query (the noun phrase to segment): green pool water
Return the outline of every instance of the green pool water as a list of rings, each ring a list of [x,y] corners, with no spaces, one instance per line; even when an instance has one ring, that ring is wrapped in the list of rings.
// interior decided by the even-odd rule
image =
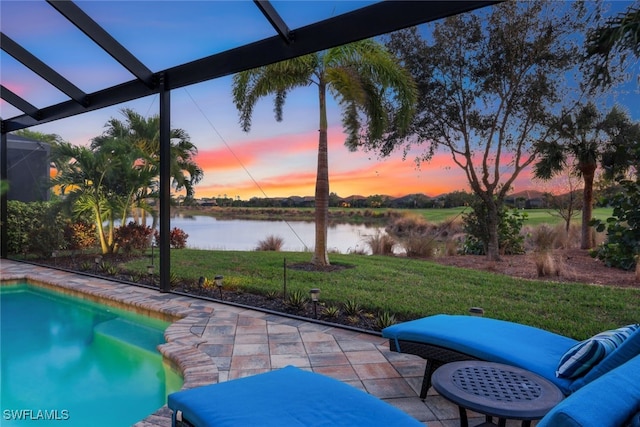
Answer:
[[[34,285],[0,285],[0,426],[116,427],[132,425],[164,405],[168,394],[181,388],[182,378],[166,365],[155,347],[164,342],[163,332],[169,323],[50,291]]]

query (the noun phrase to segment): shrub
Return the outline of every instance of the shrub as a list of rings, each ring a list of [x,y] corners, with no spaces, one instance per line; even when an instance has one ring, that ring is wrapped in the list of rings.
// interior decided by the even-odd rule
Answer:
[[[500,253],[510,255],[524,253],[524,237],[521,233],[522,226],[528,215],[524,212],[515,209],[509,210],[503,206],[499,209],[498,216],[498,236]],[[483,255],[487,253],[489,237],[487,218],[488,216],[485,204],[478,200],[472,207],[472,211],[463,215],[464,228],[467,235],[465,241],[462,253],[469,254]]]
[[[365,240],[365,242],[369,247],[373,255],[393,255],[393,249],[396,243],[393,237],[388,234],[379,231],[373,235],[369,235]]]
[[[620,180],[621,190],[613,196],[609,202],[613,208],[612,216],[604,222],[597,220],[593,221],[597,231],[603,232],[606,228],[607,240],[594,251],[595,256],[599,259],[604,261],[607,266],[620,268],[626,270],[635,270],[637,258],[640,253],[640,209],[640,181]]]
[[[95,223],[91,223],[81,219],[74,221],[68,221],[65,223],[64,232],[65,240],[67,243],[67,248],[73,250],[80,250],[94,247],[98,244],[96,227]]]
[[[264,240],[260,240],[256,249],[258,251],[275,251],[277,252],[281,250],[284,244],[284,239],[281,237],[272,235],[268,235]]]
[[[537,252],[535,256],[535,261],[538,277],[543,277],[548,276],[559,275],[560,272],[552,255],[552,254],[547,251]]]
[[[400,217],[396,217],[386,228],[386,231],[390,234],[398,238],[406,237],[412,235],[433,235],[437,231],[438,227],[430,223],[422,216],[414,214],[406,214]]]
[[[534,248],[535,252],[546,252],[551,250],[555,247],[556,237],[559,230],[553,228],[547,224],[541,224],[532,230],[530,239],[531,238]]]
[[[169,241],[170,239],[170,247],[176,249],[182,249],[186,248],[187,238],[188,240],[189,235],[179,228],[175,227],[170,231]],[[160,239],[159,231],[155,229],[154,234],[154,244],[159,247]]]
[[[415,257],[430,258],[435,255],[438,243],[435,239],[435,236],[428,236],[416,234],[411,234],[401,239],[400,245],[405,249],[407,257]]]
[[[125,226],[121,226],[115,229],[115,238],[118,245],[126,254],[130,253],[134,250],[141,251],[145,250],[149,245],[149,239],[153,232],[153,228],[138,224],[132,221]]]
[[[9,253],[35,253],[48,259],[53,251],[66,248],[67,244],[64,238],[64,220],[60,212],[60,205],[52,202],[34,202],[26,203],[18,201],[8,201],[7,206],[7,247]]]

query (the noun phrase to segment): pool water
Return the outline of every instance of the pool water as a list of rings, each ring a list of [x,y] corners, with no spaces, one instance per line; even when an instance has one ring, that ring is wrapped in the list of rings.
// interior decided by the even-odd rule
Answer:
[[[143,419],[166,403],[167,394],[181,389],[182,378],[165,364],[155,346],[165,342],[163,332],[169,323],[29,285],[0,285],[0,426],[21,426],[32,425],[40,427],[56,426],[73,427],[129,426]]]

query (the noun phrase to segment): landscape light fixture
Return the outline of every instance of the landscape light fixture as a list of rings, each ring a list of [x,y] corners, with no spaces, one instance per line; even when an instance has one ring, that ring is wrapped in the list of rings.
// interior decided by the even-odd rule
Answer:
[[[319,299],[320,291],[321,290],[317,288],[313,288],[309,291],[310,295],[310,298],[313,304],[314,318],[318,319],[317,318],[317,306]]]
[[[56,250],[52,251],[51,256],[52,257],[54,261],[54,265],[57,265],[57,260],[58,252],[59,251]]]
[[[102,261],[102,257],[103,258],[101,255],[97,255],[94,259],[94,273],[97,273],[98,268]]]
[[[152,287],[154,284],[154,269],[155,269],[154,265],[148,265],[147,268],[147,272],[149,276]]]
[[[216,275],[214,278],[214,282],[216,287],[218,288],[220,296],[220,299],[222,299],[222,292],[223,280],[223,276],[221,275]]]
[[[482,317],[484,314],[484,309],[480,307],[471,307],[469,311],[469,313],[473,316]]]

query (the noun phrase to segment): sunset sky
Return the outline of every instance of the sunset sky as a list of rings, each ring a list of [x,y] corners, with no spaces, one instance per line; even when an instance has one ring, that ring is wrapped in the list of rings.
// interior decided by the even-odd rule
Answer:
[[[231,100],[231,76],[218,79],[171,92],[172,110],[172,127],[186,130],[199,150],[196,162],[204,169],[204,179],[196,188],[196,197],[228,196],[233,198],[303,196],[314,195],[318,133],[317,89],[313,86],[292,91],[284,107],[284,120],[278,123],[274,120],[272,98],[264,98],[255,107],[251,131],[247,134],[240,129],[237,112]],[[188,2],[200,12],[186,16],[179,12],[181,2],[166,1],[154,2],[81,2],[77,4],[89,13],[154,72],[232,47],[217,40],[215,45],[203,35],[211,25],[228,25],[218,8],[226,2],[210,1]],[[409,153],[404,161],[401,150],[384,159],[379,159],[375,153],[350,152],[345,148],[340,115],[336,104],[330,101],[329,120],[329,149],[330,189],[340,196],[381,194],[396,196],[419,192],[432,196],[455,190],[469,190],[464,174],[451,160],[448,153],[437,153],[432,161],[417,168],[413,160],[419,152]],[[0,6],[2,31],[45,61],[51,60],[57,70],[89,93],[128,79],[117,66],[92,66],[103,54],[88,46],[76,29],[59,17],[42,1],[1,1]],[[158,114],[158,97],[152,96],[117,106],[31,128],[35,131],[58,134],[64,139],[75,144],[87,144],[103,131],[105,123],[112,117],[122,119],[119,109],[130,108],[145,116]],[[3,51],[0,57],[2,84],[37,106],[45,106],[65,99],[63,94],[53,92],[36,76],[23,85],[19,85],[30,72]],[[287,2],[273,2],[292,27],[304,25],[316,14],[324,18],[346,11],[364,2],[309,2],[308,16],[287,16]],[[271,36],[272,29],[259,27],[265,24],[252,2],[243,2],[246,11],[247,40],[233,40],[236,44]],[[616,99],[626,104],[634,120],[640,120],[637,101],[638,85],[630,86],[630,93]],[[1,100],[0,113],[3,119],[19,115],[19,110]],[[516,192],[533,187],[528,170],[515,184]],[[41,45],[49,38],[69,45],[61,52]],[[131,22],[143,7],[148,18]],[[631,2],[614,2],[616,10],[624,10]],[[28,21],[14,19],[26,12],[31,17]],[[216,7],[215,23],[208,9]],[[148,33],[164,35],[155,41]],[[163,49],[171,52],[172,56],[164,54]],[[162,13],[153,10],[158,5]]]

